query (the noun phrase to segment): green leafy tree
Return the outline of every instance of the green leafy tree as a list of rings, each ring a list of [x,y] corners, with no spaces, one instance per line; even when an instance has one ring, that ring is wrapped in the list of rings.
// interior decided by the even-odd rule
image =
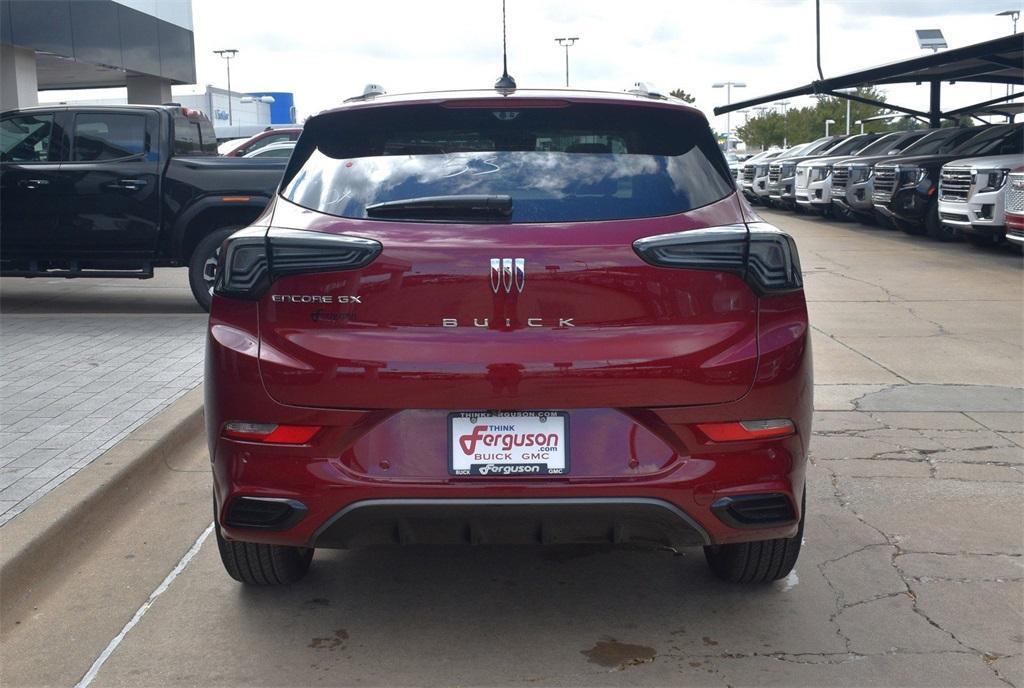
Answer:
[[[781,146],[785,141],[792,145],[813,140],[825,135],[825,120],[832,119],[836,123],[829,128],[832,133],[846,132],[846,100],[830,96],[820,97],[813,106],[789,109],[785,115],[781,112],[773,111],[749,120],[737,129],[737,137],[746,142],[748,146],[765,148],[775,145]],[[850,133],[858,133],[861,128],[853,122],[892,112],[882,106],[850,101]],[[864,123],[864,132],[889,131],[915,127],[904,119],[892,121],[882,120]],[[885,95],[872,88],[857,88],[854,95],[884,103]]]
[[[675,89],[670,92],[670,95],[683,101],[690,104],[694,103],[695,97],[682,89]]]

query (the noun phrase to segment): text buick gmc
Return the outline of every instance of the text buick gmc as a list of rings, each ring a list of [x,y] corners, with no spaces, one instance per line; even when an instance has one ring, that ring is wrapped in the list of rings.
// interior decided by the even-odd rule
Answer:
[[[521,90],[457,92],[366,98],[308,119],[275,198],[260,218],[222,244],[209,325],[205,386],[218,541],[224,565],[232,577],[250,584],[288,583],[304,575],[316,548],[347,548],[380,543],[495,543],[642,542],[673,546],[702,545],[712,570],[727,581],[762,582],[786,576],[801,547],[805,462],[812,410],[811,350],[800,266],[793,239],[755,216],[736,188],[703,114],[679,101],[645,94]]]

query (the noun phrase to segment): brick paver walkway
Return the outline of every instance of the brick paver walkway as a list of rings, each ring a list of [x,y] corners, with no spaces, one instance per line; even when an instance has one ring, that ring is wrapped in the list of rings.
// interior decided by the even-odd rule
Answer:
[[[2,314],[0,320],[0,525],[4,524],[200,382],[202,378],[206,314],[61,314]]]

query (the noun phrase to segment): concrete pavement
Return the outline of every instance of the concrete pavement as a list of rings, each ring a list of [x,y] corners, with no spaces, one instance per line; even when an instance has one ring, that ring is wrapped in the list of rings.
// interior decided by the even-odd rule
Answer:
[[[764,217],[793,233],[800,245],[815,333],[817,408],[809,474],[805,547],[792,576],[763,587],[728,586],[711,578],[698,549],[679,553],[597,547],[525,548],[416,548],[317,553],[309,578],[286,589],[245,589],[224,574],[208,530],[209,486],[202,446],[190,444],[162,473],[152,499],[131,505],[60,586],[3,626],[3,685],[69,685],[86,675],[91,686],[411,685],[1024,686],[1024,396],[1024,317],[1020,255],[944,245],[883,230],[767,212]]]

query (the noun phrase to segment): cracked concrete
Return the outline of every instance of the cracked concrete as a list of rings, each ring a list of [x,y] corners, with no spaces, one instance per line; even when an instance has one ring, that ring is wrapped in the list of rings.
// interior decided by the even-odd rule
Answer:
[[[1021,284],[1020,256],[933,243],[897,232],[764,213],[798,238],[815,329],[816,407],[808,473],[805,545],[791,577],[763,587],[727,586],[710,577],[699,549],[681,552],[589,547],[548,550],[505,548],[417,548],[318,553],[310,577],[281,590],[243,590],[224,575],[212,539],[127,637],[98,675],[95,686],[176,685],[309,685],[328,681],[372,685],[444,685],[987,686],[1024,688],[1024,367],[1022,289],[993,290],[992,285]],[[4,651],[5,682],[70,684],[44,646],[9,644]],[[67,637],[88,633],[89,609],[85,600],[65,622]],[[615,642],[615,662],[592,663],[587,652]],[[336,648],[309,647],[341,630],[347,640]]]

